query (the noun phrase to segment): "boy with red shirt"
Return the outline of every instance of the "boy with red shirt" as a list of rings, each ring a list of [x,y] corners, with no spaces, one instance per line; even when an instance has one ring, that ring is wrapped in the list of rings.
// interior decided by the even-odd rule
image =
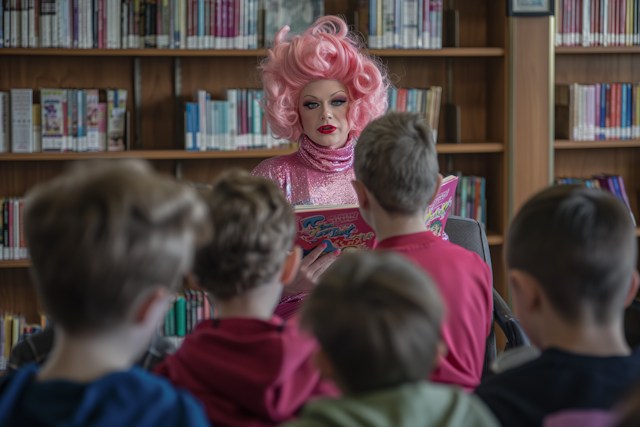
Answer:
[[[283,287],[295,277],[301,256],[299,247],[293,248],[295,230],[294,215],[282,192],[270,181],[235,169],[222,176],[205,197],[210,207],[210,221],[215,238],[196,253],[194,268],[197,282],[213,296],[218,318],[198,323],[193,333],[186,337],[181,348],[157,367],[156,372],[167,377],[177,386],[185,387],[204,403],[210,420],[215,426],[273,426],[293,418],[304,403],[314,396],[335,394],[335,388],[321,380],[312,358],[317,347],[316,340],[300,333],[295,321],[284,321],[273,313],[282,293]]]
[[[485,352],[485,344],[492,320],[492,278],[489,266],[476,254],[436,236],[425,227],[426,210],[437,194],[442,182],[432,133],[423,117],[408,113],[391,113],[370,123],[363,131],[356,146],[354,167],[356,179],[353,184],[359,199],[362,216],[375,231],[379,243],[377,248],[392,250],[401,253],[422,267],[434,280],[446,305],[448,315],[442,325],[442,338],[449,352],[431,376],[432,381],[459,385],[470,391],[480,383]]]

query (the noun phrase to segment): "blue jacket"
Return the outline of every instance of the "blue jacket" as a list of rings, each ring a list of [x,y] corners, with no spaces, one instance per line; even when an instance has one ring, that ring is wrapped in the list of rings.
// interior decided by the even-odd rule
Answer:
[[[3,377],[0,383],[0,427],[11,426],[105,427],[110,426],[130,427],[211,426],[200,403],[186,391],[177,390],[166,380],[148,373],[140,368],[134,367],[128,371],[109,374],[91,383],[82,384],[61,380],[39,382],[35,380],[39,367],[34,363],[30,363],[17,371]]]

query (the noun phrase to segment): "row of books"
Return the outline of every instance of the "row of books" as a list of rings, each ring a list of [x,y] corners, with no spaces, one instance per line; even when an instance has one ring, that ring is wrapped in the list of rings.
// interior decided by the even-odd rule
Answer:
[[[207,293],[203,291],[193,290],[184,290],[182,294],[172,300],[169,304],[168,308],[164,321],[159,330],[160,335],[167,337],[177,336],[182,337],[192,332],[195,327],[200,321],[214,318],[214,309],[211,305]]]
[[[556,0],[555,6],[556,26],[555,46],[625,46],[640,45],[640,0]]]
[[[439,117],[442,92],[442,88],[438,86],[433,86],[427,89],[416,89],[412,88],[406,89],[400,89],[390,88],[388,95],[388,110],[393,111],[410,112],[424,114],[434,134],[434,141],[437,141]]]
[[[623,177],[619,175],[601,174],[596,174],[590,179],[562,178],[555,178],[555,185],[581,184],[591,188],[599,188],[613,194],[626,205],[628,209],[635,226],[636,223],[635,218],[631,209],[628,195],[625,186]]]
[[[356,27],[367,36],[369,49],[442,49],[443,0],[358,0],[356,14]]]
[[[239,150],[259,148],[281,148],[291,145],[287,142],[275,139],[271,134],[271,130],[260,104],[263,94],[263,90],[251,89],[228,89],[226,93],[226,100],[211,100],[210,94],[203,90],[196,90],[193,95],[193,102],[185,104],[185,148],[189,151],[224,150]]]
[[[324,0],[80,0],[4,0],[4,7],[0,9],[0,47],[105,49],[150,48],[173,49],[253,49],[272,44],[276,32],[286,25],[291,27],[292,32],[301,32],[307,29],[316,19],[324,14]]]
[[[582,85],[575,83],[570,85],[556,85],[555,94],[555,130],[556,138],[578,141],[640,139],[640,84],[632,83],[622,83]]]
[[[0,198],[0,260],[19,260],[28,258],[28,253],[24,231],[23,221],[24,199],[16,198]]]
[[[451,213],[457,216],[473,219],[486,226],[486,181],[484,177],[470,176],[464,176],[458,172],[458,184],[456,188],[455,197],[452,204]]]
[[[127,90],[109,89],[103,92],[97,89],[44,89],[40,90],[40,104],[33,104],[33,89],[12,89],[8,92],[0,92],[0,152],[28,153],[37,152],[76,152],[99,151],[121,151],[125,149],[125,135]],[[100,102],[101,95],[107,102]]]
[[[33,324],[29,325],[26,321],[25,316],[20,314],[14,314],[7,311],[0,310],[0,371],[5,370],[10,357],[11,352],[14,346],[29,336],[37,333],[44,329],[46,325],[46,318],[41,316],[41,325]]]

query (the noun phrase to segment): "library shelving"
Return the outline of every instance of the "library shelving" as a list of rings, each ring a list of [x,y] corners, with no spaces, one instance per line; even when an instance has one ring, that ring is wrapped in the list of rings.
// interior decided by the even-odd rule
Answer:
[[[588,178],[595,174],[603,173],[622,176],[634,217],[638,220],[640,212],[639,198],[640,194],[640,140],[629,139],[625,140],[573,141],[556,139],[552,142],[553,160],[550,165],[554,177]],[[555,47],[554,56],[555,66],[552,84],[566,84],[577,83],[582,84],[636,82],[640,80],[640,46],[576,47]],[[640,237],[640,227],[635,232]]]
[[[12,49],[0,49],[0,90],[6,91],[12,88],[34,88],[34,102],[39,102],[38,88],[116,88],[128,90],[127,108],[131,113],[131,151],[100,153],[66,153],[0,154],[0,195],[6,197],[22,197],[34,186],[61,174],[71,162],[89,158],[141,157],[147,159],[160,171],[179,175],[186,180],[210,183],[223,171],[233,167],[252,169],[265,158],[290,153],[291,149],[267,150],[189,152],[183,150],[184,139],[181,118],[185,102],[190,101],[193,90],[202,89],[210,93],[213,99],[222,99],[224,90],[232,87],[261,88],[255,67],[265,54],[263,49],[253,50],[63,49]],[[507,224],[509,155],[508,132],[508,102],[509,68],[508,23],[505,13],[507,0],[455,0],[452,5],[459,13],[459,47],[446,47],[440,50],[369,50],[388,70],[394,85],[399,88],[424,88],[440,85],[443,89],[437,148],[442,172],[486,177],[487,231],[493,263],[494,286],[506,298],[506,285],[502,249]],[[39,308],[28,272],[29,261],[0,261],[0,299],[5,309],[26,315],[28,321],[37,321]],[[449,101],[460,108],[460,144],[451,144],[445,123],[444,106]],[[325,0],[325,13],[344,16],[352,24],[354,1]]]

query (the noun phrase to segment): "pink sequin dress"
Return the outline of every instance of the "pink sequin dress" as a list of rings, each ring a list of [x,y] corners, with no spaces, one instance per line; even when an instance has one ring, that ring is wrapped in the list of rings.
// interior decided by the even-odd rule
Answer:
[[[304,135],[297,152],[292,154],[273,158],[263,161],[251,173],[270,179],[282,189],[291,205],[325,205],[358,204],[357,197],[351,182],[355,177],[353,169],[354,153],[354,138],[350,135],[344,147],[337,149],[332,149],[317,145]]]
[[[351,183],[355,178],[353,167],[354,155],[354,138],[350,135],[344,147],[337,149],[330,149],[314,143],[304,134],[298,151],[292,154],[273,158],[263,161],[253,170],[253,174],[265,177],[271,180],[282,189],[291,205],[325,205],[358,204],[357,196]],[[283,297],[274,313],[285,320],[299,313],[301,305],[309,293],[301,293]]]

